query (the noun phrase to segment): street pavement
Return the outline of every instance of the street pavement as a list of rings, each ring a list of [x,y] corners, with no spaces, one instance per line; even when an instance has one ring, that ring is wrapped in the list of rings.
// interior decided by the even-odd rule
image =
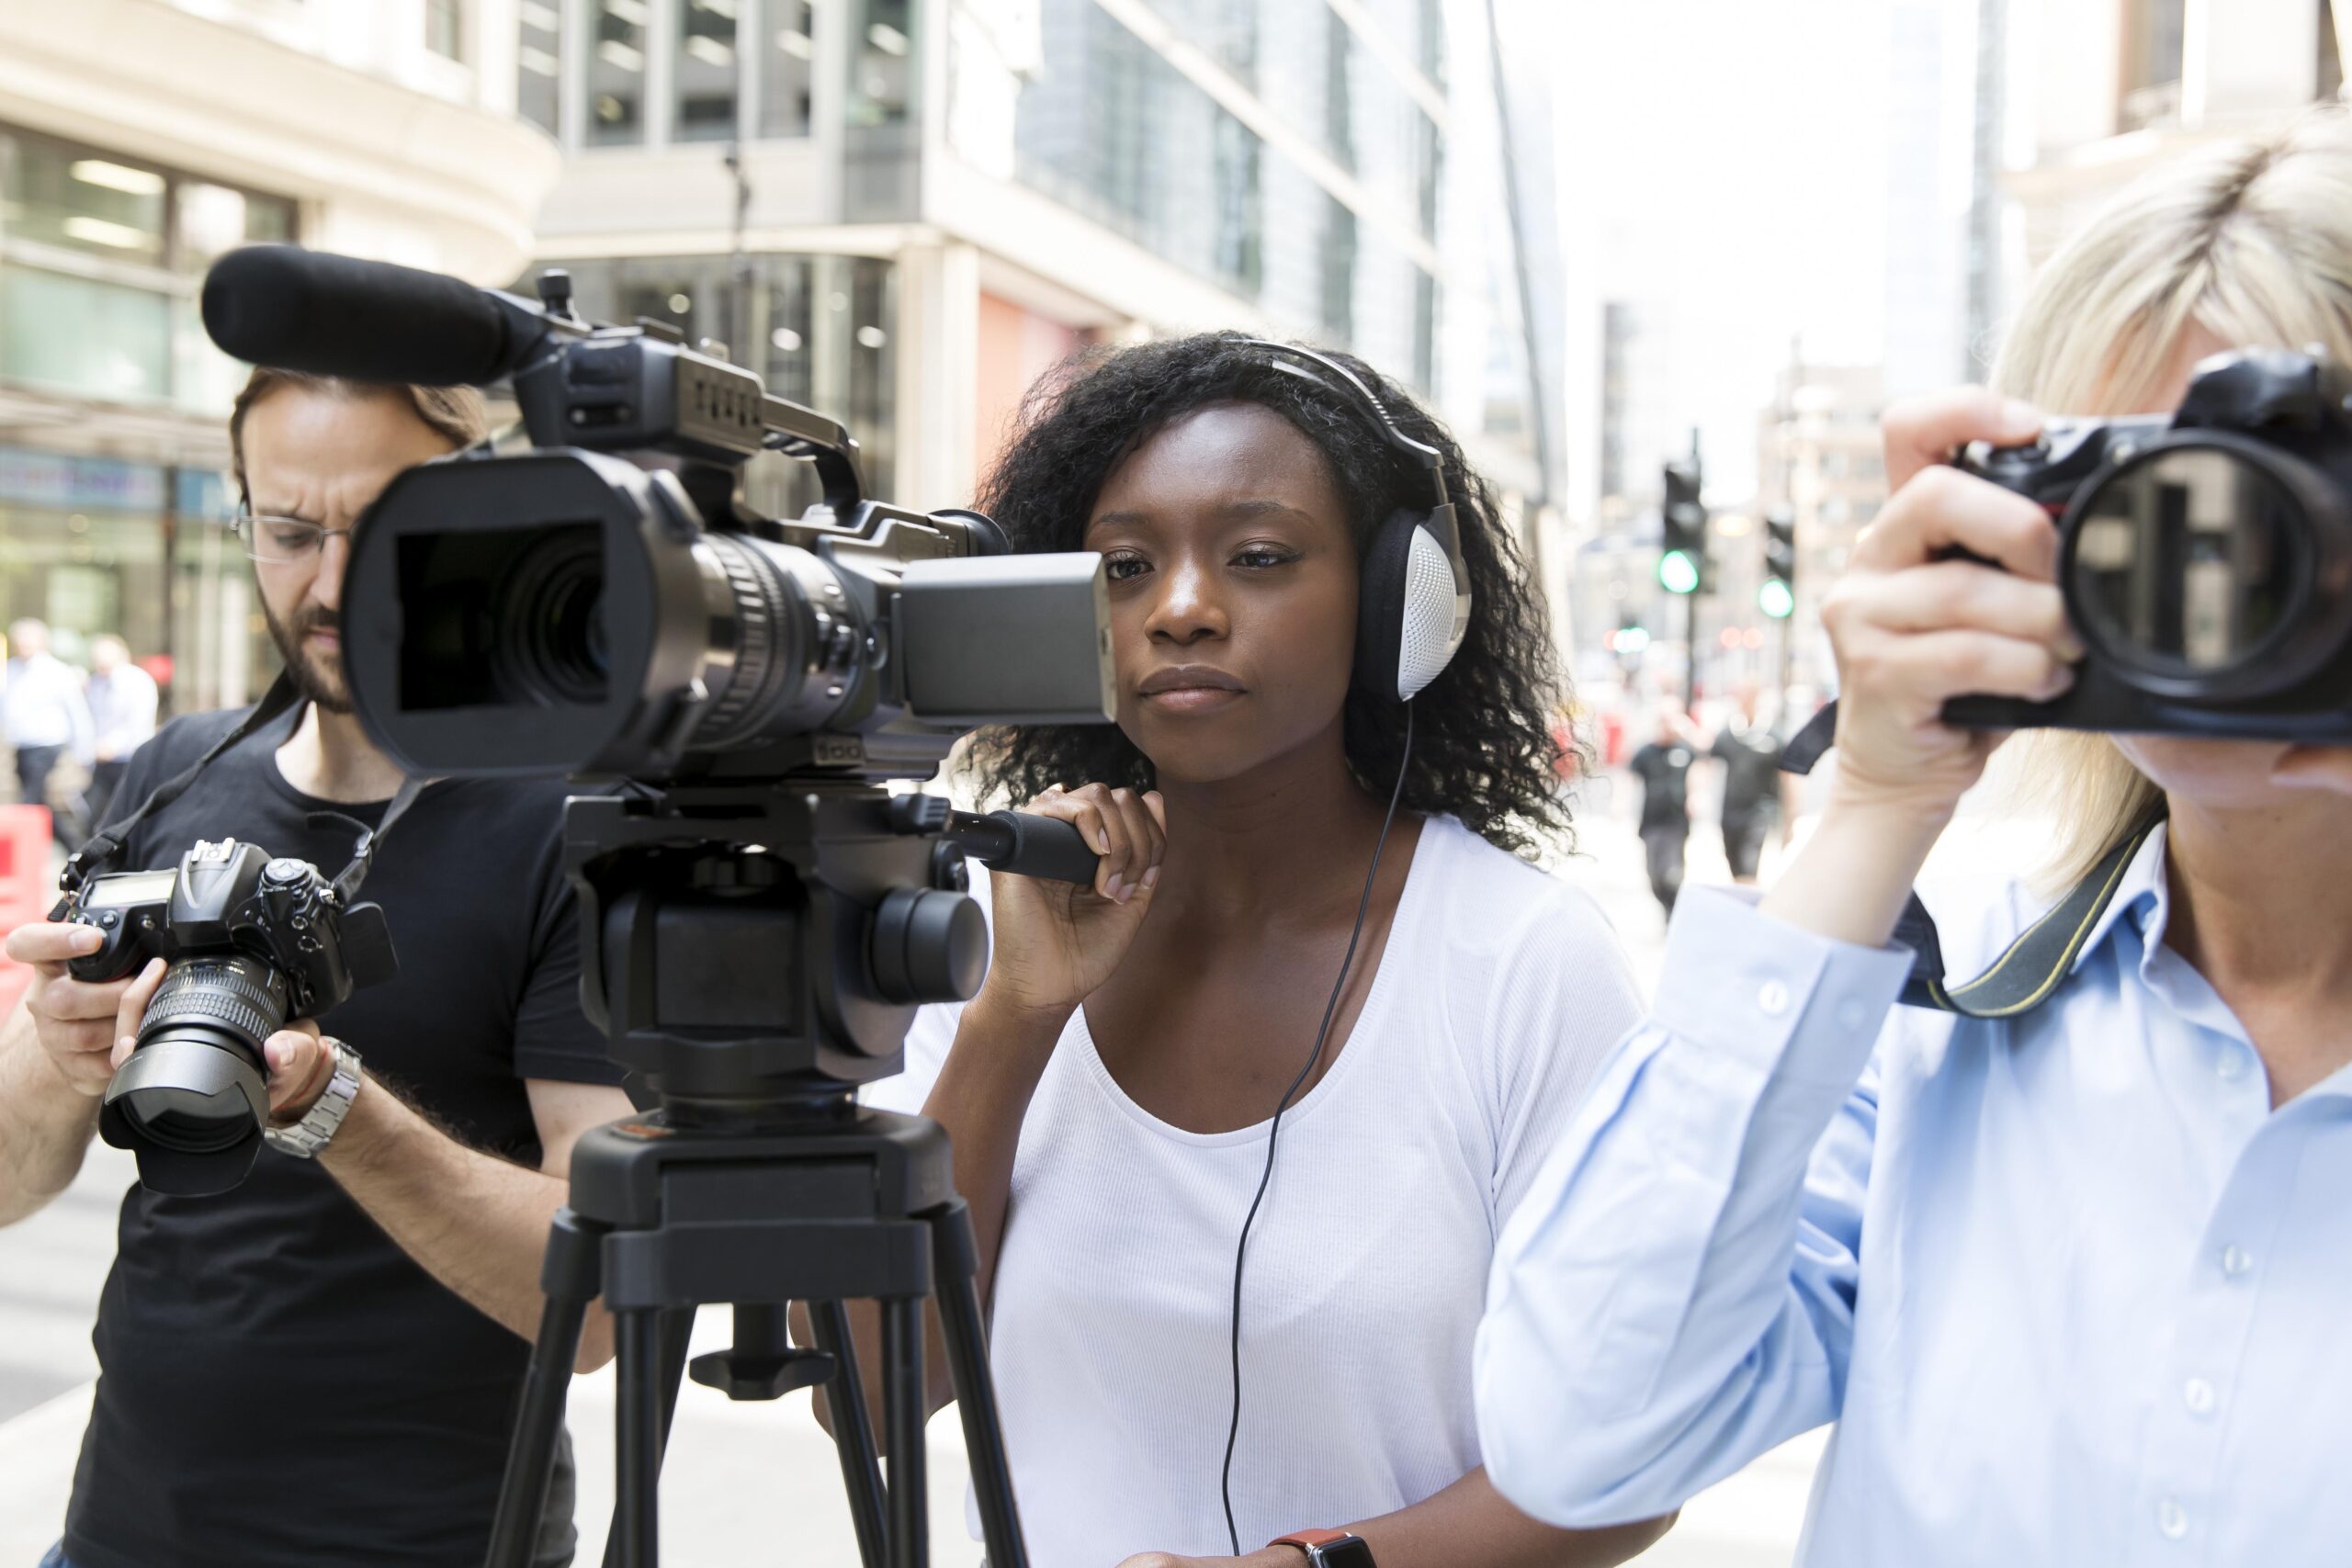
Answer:
[[[30,1568],[57,1534],[96,1369],[87,1337],[112,1251],[116,1211],[133,1173],[128,1155],[96,1145],[74,1187],[40,1214],[0,1233],[0,1568]],[[683,1393],[661,1499],[665,1562],[677,1568],[786,1560],[807,1568],[857,1568],[835,1457],[799,1394],[773,1406],[735,1404],[690,1382]],[[1642,1561],[1657,1568],[1770,1568],[1790,1562],[1823,1439],[1818,1432],[1786,1445],[1686,1506],[1672,1534]],[[1555,872],[1593,894],[1614,926],[1645,989],[1656,985],[1665,921],[1649,891],[1624,780],[1595,780],[1578,805],[1577,852],[1555,858]],[[576,1380],[570,1418],[582,1472],[582,1540],[601,1542],[611,1501],[613,1382],[610,1369]],[[942,1568],[972,1568],[981,1556],[963,1528],[964,1452],[952,1409],[932,1425],[933,1561]],[[1973,873],[2020,863],[2042,837],[2038,825],[1981,813],[1964,818],[1938,859]],[[1703,793],[1690,844],[1690,879],[1697,884],[1728,879]],[[729,1324],[722,1309],[710,1309],[697,1324],[696,1351],[726,1344]]]

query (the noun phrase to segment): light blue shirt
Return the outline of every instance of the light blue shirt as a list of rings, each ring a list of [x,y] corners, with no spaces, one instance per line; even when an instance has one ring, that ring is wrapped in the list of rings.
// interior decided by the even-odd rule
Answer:
[[[1663,1514],[1790,1437],[1834,1420],[1798,1560],[1815,1566],[2263,1565],[2352,1562],[2352,1067],[2271,1111],[2267,1074],[2244,1029],[2208,983],[2163,942],[2168,910],[2161,830],[2143,846],[2055,1000],[2007,1023],[1891,1007],[1910,955],[1838,944],[1770,919],[1726,892],[1687,890],[1676,915],[1654,1015],[1623,1041],[1499,1242],[1475,1362],[1483,1453],[1499,1490],[1530,1514],[1559,1526],[1597,1526]],[[1951,974],[1969,977],[2035,912],[2016,894],[1945,937]]]

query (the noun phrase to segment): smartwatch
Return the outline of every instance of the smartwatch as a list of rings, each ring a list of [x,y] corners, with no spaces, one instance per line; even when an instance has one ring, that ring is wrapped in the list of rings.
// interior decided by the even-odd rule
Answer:
[[[1351,1532],[1335,1529],[1309,1529],[1285,1535],[1268,1544],[1295,1546],[1305,1551],[1309,1568],[1377,1568],[1368,1543]]]

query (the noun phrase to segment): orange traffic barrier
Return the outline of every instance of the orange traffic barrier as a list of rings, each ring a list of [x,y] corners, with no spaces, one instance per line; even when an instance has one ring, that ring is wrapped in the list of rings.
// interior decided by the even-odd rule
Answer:
[[[53,900],[53,886],[50,874],[51,816],[47,807],[22,804],[0,807],[0,938],[21,924],[42,919]],[[0,1017],[12,1008],[32,980],[32,971],[0,955]]]

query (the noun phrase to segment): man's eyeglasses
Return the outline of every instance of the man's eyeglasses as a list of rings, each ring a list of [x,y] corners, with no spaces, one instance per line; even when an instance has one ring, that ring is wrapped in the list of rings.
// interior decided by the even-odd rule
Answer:
[[[279,564],[315,561],[320,558],[327,536],[339,535],[349,540],[355,530],[351,527],[333,528],[300,518],[241,512],[232,525],[246,555],[256,561]]]

